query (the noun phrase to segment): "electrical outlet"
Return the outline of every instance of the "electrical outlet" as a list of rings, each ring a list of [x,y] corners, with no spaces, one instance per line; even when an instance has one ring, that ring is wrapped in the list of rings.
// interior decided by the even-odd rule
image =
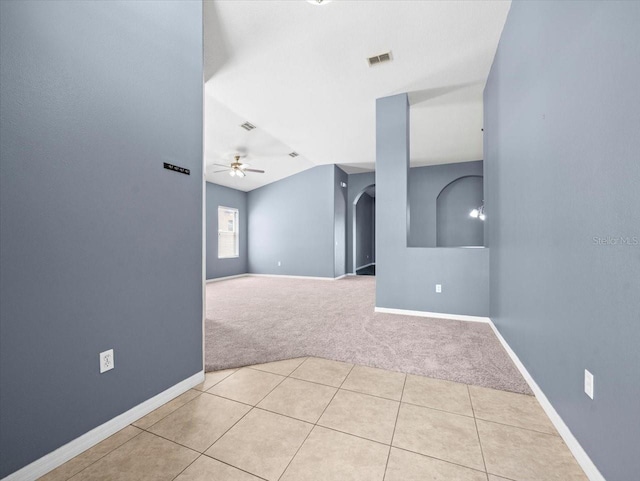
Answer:
[[[440,284],[436,284],[435,287],[435,292],[438,293],[442,293],[442,285]]]
[[[584,380],[584,389],[586,394],[592,399],[594,398],[594,377],[592,373],[585,369]]]
[[[99,353],[100,367],[100,374],[110,370],[114,368],[114,353],[113,349],[112,349]]]
[[[278,265],[280,268],[281,264],[281,261],[278,261],[277,263],[277,267]]]

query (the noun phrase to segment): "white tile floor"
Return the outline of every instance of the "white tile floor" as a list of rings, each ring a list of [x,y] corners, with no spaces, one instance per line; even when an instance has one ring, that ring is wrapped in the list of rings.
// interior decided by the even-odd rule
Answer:
[[[41,478],[45,480],[85,480],[276,481],[361,481],[459,481],[586,481],[586,477],[535,399],[529,396],[316,358],[301,358],[206,374],[205,382],[168,403]]]

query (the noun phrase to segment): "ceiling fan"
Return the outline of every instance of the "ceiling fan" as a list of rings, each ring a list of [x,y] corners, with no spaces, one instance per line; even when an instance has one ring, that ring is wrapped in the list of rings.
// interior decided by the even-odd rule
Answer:
[[[214,174],[222,172],[228,172],[230,176],[234,177],[235,176],[242,178],[245,177],[247,172],[258,173],[265,173],[265,170],[252,169],[248,168],[250,164],[240,163],[241,155],[235,155],[234,158],[235,160],[228,165],[218,164],[211,164],[215,166],[222,167],[224,168],[211,173]]]

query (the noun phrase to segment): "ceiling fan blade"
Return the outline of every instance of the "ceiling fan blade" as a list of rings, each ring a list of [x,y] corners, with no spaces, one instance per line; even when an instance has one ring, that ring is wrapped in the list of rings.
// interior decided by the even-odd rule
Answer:
[[[262,173],[266,173],[265,172],[264,170],[250,169],[242,169],[246,172]]]
[[[225,169],[221,170],[218,170],[210,173],[213,174],[214,174],[222,172],[227,172],[231,169]]]
[[[229,168],[231,167],[229,165],[213,163],[214,164],[210,164],[210,165],[222,167]]]

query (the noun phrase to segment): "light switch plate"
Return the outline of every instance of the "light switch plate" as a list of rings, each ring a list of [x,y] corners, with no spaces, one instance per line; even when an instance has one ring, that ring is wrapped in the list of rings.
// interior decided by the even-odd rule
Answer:
[[[435,292],[437,293],[441,293],[442,291],[442,285],[440,284],[436,284],[435,288]]]
[[[592,399],[594,398],[594,377],[592,373],[585,369],[584,382],[584,389],[586,394]]]

